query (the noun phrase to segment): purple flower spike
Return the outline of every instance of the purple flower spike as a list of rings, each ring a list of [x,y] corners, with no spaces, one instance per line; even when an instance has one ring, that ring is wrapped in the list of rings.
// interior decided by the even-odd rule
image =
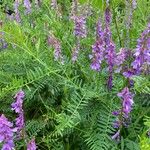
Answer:
[[[74,34],[76,37],[85,38],[87,34],[86,25],[86,18],[82,16],[74,16],[73,18],[75,25],[74,30]]]
[[[124,117],[127,118],[128,118],[129,113],[131,112],[133,103],[134,103],[133,100],[133,95],[126,86],[122,91],[121,93],[118,93],[118,97],[122,98],[123,102],[122,104],[123,108]]]
[[[4,143],[2,147],[2,150],[13,150],[14,148],[13,135],[15,131],[13,128],[13,124],[10,122],[9,122],[7,118],[2,114],[0,117],[0,143],[4,142],[2,143]]]
[[[14,5],[14,9],[16,22],[20,23],[21,21],[19,9],[18,9],[20,4],[18,0],[15,0]]]
[[[35,139],[33,139],[30,141],[29,142],[27,146],[27,150],[36,150],[37,148],[35,141]]]
[[[102,29],[102,26],[100,20],[99,20],[97,24],[96,34],[97,38],[95,43],[96,44],[92,45],[92,55],[90,55],[90,59],[92,59],[91,68],[93,70],[100,71],[102,60],[103,62],[104,56],[104,45],[105,47],[104,38],[104,33]]]
[[[24,6],[26,9],[25,13],[27,14],[31,13],[31,4],[29,0],[24,0]]]
[[[138,40],[137,46],[135,50],[135,55],[134,53],[135,59],[133,63],[132,62],[133,69],[137,70],[136,71],[136,74],[140,74],[143,70],[143,66],[146,65],[150,66],[148,65],[150,65],[150,24],[149,22],[147,29],[144,31],[143,32],[141,36]]]
[[[23,101],[23,99],[25,95],[23,91],[19,91],[14,97],[16,100],[16,102],[12,103],[11,107],[12,105],[12,110],[13,110],[17,113],[19,113],[23,111],[22,107]]]
[[[58,39],[57,39],[53,36],[49,36],[48,39],[48,45],[52,46],[54,49],[54,58],[56,61],[60,60],[63,65],[64,62],[62,54],[61,45],[61,44]]]
[[[23,129],[25,125],[24,126],[25,122],[24,124],[24,118],[23,103],[23,99],[25,95],[23,91],[22,90],[20,91],[16,94],[14,98],[16,99],[16,102],[12,103],[11,108],[12,106],[12,110],[14,110],[18,115],[18,117],[14,120],[17,122],[15,122],[17,133],[17,135],[20,139],[21,135],[21,132]]]
[[[108,6],[105,11],[105,21],[107,25],[108,23],[108,26],[111,22],[111,12]]]

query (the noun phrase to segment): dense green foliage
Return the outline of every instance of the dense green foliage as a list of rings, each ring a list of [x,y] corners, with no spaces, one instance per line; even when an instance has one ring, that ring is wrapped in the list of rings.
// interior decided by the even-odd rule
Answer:
[[[59,3],[62,8],[62,18],[58,17],[55,11],[50,9],[49,0],[43,0],[41,7],[37,9],[33,4],[32,13],[28,15],[24,15],[23,10],[25,9],[20,7],[22,23],[20,24],[10,20],[2,12],[0,15],[3,21],[3,26],[0,30],[4,33],[5,40],[9,43],[8,48],[0,51],[0,114],[5,114],[10,120],[14,120],[15,116],[9,107],[13,101],[13,95],[22,88],[25,93],[24,107],[26,124],[26,131],[29,138],[35,137],[38,149],[43,150],[141,150],[146,150],[150,149],[149,139],[146,134],[150,126],[150,118],[146,117],[150,115],[150,76],[143,75],[132,78],[135,83],[131,91],[135,94],[134,99],[134,106],[131,115],[131,122],[128,128],[123,128],[120,142],[112,141],[111,136],[116,132],[112,125],[115,118],[113,116],[111,112],[121,107],[121,102],[117,95],[127,84],[127,80],[120,74],[114,74],[113,87],[112,91],[108,91],[106,84],[108,75],[106,69],[103,69],[99,72],[91,71],[90,64],[89,54],[91,54],[91,46],[95,39],[95,28],[98,17],[102,18],[106,4],[102,1],[92,0],[92,8],[93,14],[87,19],[88,33],[87,38],[81,40],[82,49],[77,62],[73,64],[71,60],[72,50],[75,43],[75,39],[73,33],[73,23],[68,19],[71,3],[67,1],[60,0]],[[112,0],[110,4],[113,16],[111,27],[113,36],[117,51],[125,45],[127,30],[125,26],[126,14],[125,15],[126,8],[123,0]],[[141,33],[145,29],[150,17],[150,1],[146,0],[138,0],[138,6],[133,14],[133,21],[129,33],[130,40],[129,45],[132,51],[136,46],[136,42]],[[62,44],[62,51],[64,58],[64,64],[54,60],[53,49],[47,45],[47,38],[52,32]],[[23,141],[16,143],[18,150],[23,148]],[[14,7],[10,1],[6,1],[10,9]],[[88,1],[82,0],[82,4],[88,3]],[[104,62],[103,66],[107,65]]]

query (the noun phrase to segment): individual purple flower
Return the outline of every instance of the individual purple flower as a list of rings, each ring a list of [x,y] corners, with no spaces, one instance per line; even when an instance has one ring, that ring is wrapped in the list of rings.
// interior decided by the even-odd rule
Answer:
[[[13,124],[10,122],[9,122],[7,118],[2,114],[0,117],[0,143],[3,143],[2,150],[13,150],[15,145],[14,144],[13,137],[15,130],[14,128],[13,130]]]
[[[16,111],[14,112],[18,114],[17,119],[16,117],[15,122],[17,133],[17,135],[20,139],[21,135],[21,132],[23,129],[25,125],[24,126],[25,122],[24,124],[24,118],[23,103],[23,99],[25,95],[23,91],[22,90],[20,91],[16,94],[14,98],[17,100],[13,103],[12,102],[11,108],[12,106],[12,110]]]
[[[36,150],[37,148],[35,141],[35,139],[32,139],[32,141],[31,139],[27,145],[27,150]]]
[[[85,38],[87,34],[86,23],[86,18],[83,16],[74,16],[73,19],[75,25],[74,28],[74,35],[77,37],[81,38]]]
[[[24,0],[24,6],[26,9],[25,13],[27,14],[31,13],[31,5],[30,0]]]
[[[135,59],[132,63],[133,70],[134,69],[136,70],[136,74],[140,74],[143,70],[143,65],[148,64],[146,65],[150,65],[150,23],[149,23],[147,28],[143,32],[141,36],[138,40],[137,46],[136,47],[134,57],[135,55]]]
[[[119,130],[111,137],[112,139],[117,141],[120,140],[120,130]]]
[[[128,78],[132,78],[134,76],[135,72],[135,70],[133,69],[129,69],[123,72],[124,77]]]

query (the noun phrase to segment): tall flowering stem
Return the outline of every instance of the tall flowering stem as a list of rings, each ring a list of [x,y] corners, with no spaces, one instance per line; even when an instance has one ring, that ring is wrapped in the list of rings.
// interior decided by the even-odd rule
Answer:
[[[15,146],[14,144],[13,137],[15,130],[14,128],[13,130],[13,124],[9,121],[8,120],[3,114],[0,116],[0,143],[3,143],[2,149],[0,150],[14,150],[14,146]]]
[[[35,141],[35,139],[32,139],[32,141],[31,139],[27,145],[27,150],[36,150],[37,148]]]
[[[133,101],[133,97],[134,95],[130,92],[128,87],[125,87],[119,94],[118,92],[118,97],[122,99],[122,108],[119,110],[113,112],[112,114],[117,117],[117,118],[114,123],[113,126],[113,127],[118,129],[117,134],[116,132],[114,136],[112,136],[112,139],[117,139],[119,138],[119,134],[121,129],[123,126],[127,127],[128,123],[128,122],[130,119],[130,117],[129,116],[132,109],[133,103],[134,103]]]
[[[147,28],[145,29],[141,35],[141,36],[138,40],[137,46],[136,47],[134,57],[135,55],[135,59],[132,64],[133,69],[137,70],[136,71],[136,74],[140,74],[143,70],[143,67],[146,66],[147,66],[147,69],[150,65],[150,23],[149,23]]]
[[[15,122],[17,133],[18,139],[19,137],[20,139],[25,125],[24,120],[24,116],[23,103],[23,99],[25,95],[23,91],[22,90],[20,91],[16,94],[14,98],[15,98],[16,101],[15,102],[11,104],[12,110],[14,110],[18,115],[15,121],[17,122]]]
[[[104,37],[105,43],[105,55],[106,61],[108,65],[109,77],[108,76],[107,86],[109,90],[111,90],[113,85],[112,81],[113,79],[113,70],[115,63],[115,54],[116,56],[115,49],[115,45],[112,40],[112,36],[111,34],[112,34],[110,29],[111,17],[111,13],[109,7],[107,7],[105,11],[105,32],[104,30],[105,34],[104,32],[105,39]]]
[[[104,38],[104,33],[102,27],[102,25],[99,19],[98,21],[96,31],[96,36],[97,38],[95,43],[94,44],[93,46],[92,44],[92,55],[90,55],[91,60],[92,58],[91,69],[98,71],[100,71],[102,61],[104,58],[104,45],[105,47]]]

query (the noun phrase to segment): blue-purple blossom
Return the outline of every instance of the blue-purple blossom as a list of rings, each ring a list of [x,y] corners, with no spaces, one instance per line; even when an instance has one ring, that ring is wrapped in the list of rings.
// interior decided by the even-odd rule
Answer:
[[[135,59],[132,64],[133,68],[134,69],[136,70],[136,74],[140,74],[143,70],[143,67],[145,64],[149,66],[150,64],[150,24],[149,22],[148,26],[142,34],[140,38],[139,37],[137,45],[136,47],[134,57],[135,55]]]
[[[74,16],[73,19],[75,25],[74,26],[74,35],[77,37],[81,38],[85,38],[87,34],[86,23],[86,17],[82,16]]]
[[[35,141],[35,139],[31,139],[33,140],[30,140],[27,146],[27,150],[36,150],[37,148]]]
[[[24,6],[26,10],[25,11],[26,15],[27,14],[31,13],[31,5],[30,0],[24,0]]]
[[[10,122],[9,122],[7,118],[2,114],[0,117],[0,143],[3,143],[2,150],[13,150],[15,145],[14,144],[13,137],[15,130],[14,128],[13,130],[13,124]]]
[[[12,110],[16,111],[14,112],[18,114],[17,118],[15,120],[15,124],[17,132],[17,136],[20,137],[21,136],[21,132],[23,129],[25,125],[24,121],[24,117],[23,104],[23,99],[25,95],[23,91],[22,90],[20,91],[16,94],[14,98],[17,100],[13,103],[12,102],[11,108],[12,106]]]

